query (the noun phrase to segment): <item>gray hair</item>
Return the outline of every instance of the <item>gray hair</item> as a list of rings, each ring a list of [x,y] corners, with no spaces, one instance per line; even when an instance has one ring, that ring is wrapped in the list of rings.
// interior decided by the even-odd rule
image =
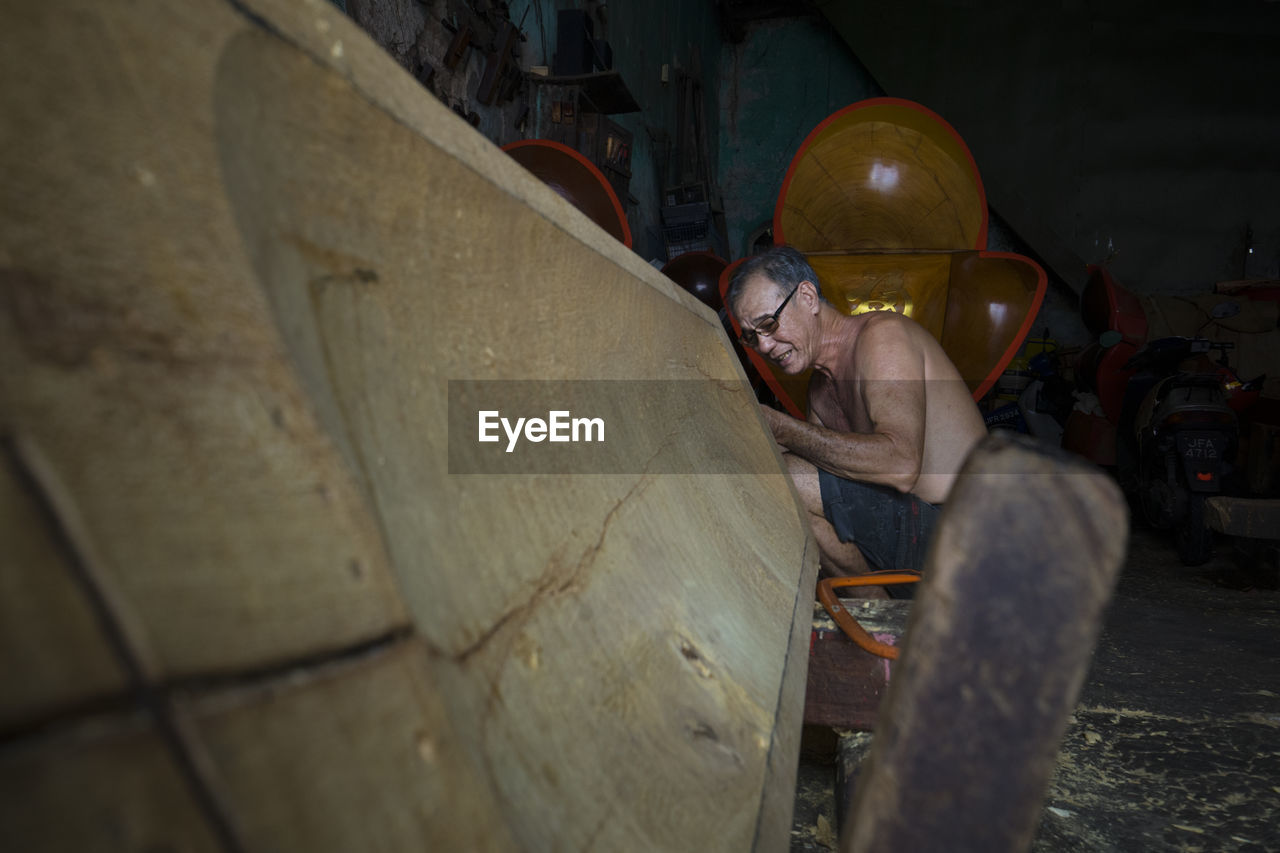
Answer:
[[[781,293],[789,292],[803,281],[811,281],[814,285],[820,300],[825,302],[818,276],[801,252],[789,246],[775,246],[744,261],[733,273],[726,296],[726,305],[736,313],[736,304],[743,292],[747,281],[756,276],[761,276],[774,283]]]

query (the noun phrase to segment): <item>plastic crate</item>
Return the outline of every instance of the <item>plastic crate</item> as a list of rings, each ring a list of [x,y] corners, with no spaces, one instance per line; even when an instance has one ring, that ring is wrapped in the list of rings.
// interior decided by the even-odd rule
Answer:
[[[709,219],[685,224],[664,226],[662,230],[667,253],[667,260],[670,261],[681,254],[694,251],[708,251],[712,249],[711,243],[710,224]]]

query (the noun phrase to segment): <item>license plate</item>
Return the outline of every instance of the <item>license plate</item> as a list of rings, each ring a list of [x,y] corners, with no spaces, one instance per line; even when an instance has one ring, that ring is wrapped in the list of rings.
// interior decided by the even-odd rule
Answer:
[[[1223,447],[1225,443],[1221,436],[1178,436],[1179,453],[1187,460],[1203,459],[1220,459]]]
[[[1220,433],[1188,431],[1177,435],[1176,447],[1183,464],[1187,484],[1192,491],[1209,492],[1219,492],[1223,457],[1227,450],[1227,437]]]

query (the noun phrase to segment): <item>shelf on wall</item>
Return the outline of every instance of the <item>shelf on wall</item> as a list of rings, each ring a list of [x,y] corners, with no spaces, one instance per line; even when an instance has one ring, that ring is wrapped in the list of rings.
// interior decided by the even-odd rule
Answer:
[[[581,97],[585,102],[583,109],[609,115],[636,112],[640,111],[640,107],[627,87],[618,71],[612,70],[581,75],[567,76],[549,76],[531,75],[529,79],[536,85],[574,86],[578,88]]]

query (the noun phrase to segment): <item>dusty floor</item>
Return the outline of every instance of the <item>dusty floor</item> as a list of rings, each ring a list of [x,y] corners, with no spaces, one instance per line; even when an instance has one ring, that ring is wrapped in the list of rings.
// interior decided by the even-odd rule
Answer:
[[[1032,851],[1280,851],[1280,593],[1275,588],[1274,565],[1253,561],[1245,572],[1224,546],[1212,562],[1199,568],[1183,568],[1163,535],[1140,528],[1132,533],[1130,551],[1086,682],[1066,735]],[[792,851],[832,850],[838,830],[835,762],[818,739],[803,756]],[[866,736],[844,740],[845,753],[864,751],[871,738]]]

